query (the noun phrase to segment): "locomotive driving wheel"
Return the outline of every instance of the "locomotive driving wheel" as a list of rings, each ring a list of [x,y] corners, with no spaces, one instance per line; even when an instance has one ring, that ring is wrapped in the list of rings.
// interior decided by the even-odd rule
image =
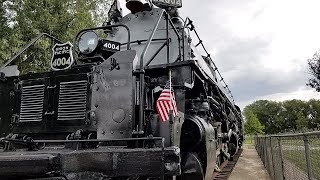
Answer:
[[[196,153],[190,152],[182,156],[182,163],[181,161],[182,167],[182,171],[181,175],[177,177],[177,180],[203,180],[205,176],[204,172],[203,171],[202,165]]]

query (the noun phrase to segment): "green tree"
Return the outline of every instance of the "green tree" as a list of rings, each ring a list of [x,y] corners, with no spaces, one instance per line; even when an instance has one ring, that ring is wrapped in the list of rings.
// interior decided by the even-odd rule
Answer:
[[[278,119],[278,115],[280,114],[281,110],[281,104],[277,102],[273,101],[263,100],[259,100],[249,105],[244,108],[244,113],[245,117],[247,117],[249,112],[253,112],[257,117],[261,123],[265,128],[265,132],[269,134],[278,133],[282,129],[282,125]]]
[[[246,121],[244,125],[245,130],[246,134],[253,135],[258,134],[262,134],[264,133],[264,129],[263,125],[262,125],[257,117],[253,112],[249,111],[246,116],[246,118],[245,116]]]
[[[302,112],[298,112],[297,114],[296,123],[297,130],[301,130],[307,128],[308,128],[308,121],[307,119]]]
[[[320,101],[318,100],[312,99],[307,102],[307,112],[306,116],[308,120],[308,128],[313,129],[311,128],[316,128],[320,127]]]
[[[20,1],[12,0],[5,0],[3,4],[6,12],[9,12],[10,16],[6,16],[6,22],[11,24],[11,26],[7,32],[11,32],[12,35],[6,39],[7,43],[13,48],[8,48],[8,46],[0,47],[0,54],[4,52],[5,56],[0,56],[2,63],[24,46],[39,34],[44,32],[56,37],[64,42],[68,41],[73,42],[76,35],[81,29],[98,26],[108,17],[102,17],[108,9],[101,10],[101,7],[106,7],[110,4],[111,0],[66,0],[62,1],[52,0],[24,0]],[[42,40],[27,51],[24,56],[21,56],[18,64],[22,73],[33,71],[44,71],[48,69],[52,43],[50,40]]]
[[[307,102],[299,100],[297,100],[293,99],[295,100],[290,100],[282,102],[282,110],[280,114],[280,116],[284,118],[284,123],[283,127],[285,127],[285,129],[295,130],[298,129],[297,126],[297,122],[298,118],[305,117],[307,116]]]
[[[244,108],[243,112],[246,117],[250,116],[251,111],[259,120],[264,127],[265,125],[265,134],[272,134],[294,130],[300,130],[306,128],[311,129],[320,127],[320,101],[312,99],[308,101],[295,100],[289,100],[281,102],[277,102],[265,100],[260,100],[253,103]]]
[[[312,78],[310,78],[307,84],[307,86],[309,86],[313,88],[317,91],[320,92],[320,51],[315,52],[315,53],[312,58],[307,60],[308,62],[308,67],[309,71],[312,76]]]
[[[0,37],[1,39],[5,37],[7,35],[8,31],[8,27],[7,22],[5,16],[5,7],[2,2],[0,5]]]
[[[9,18],[7,15],[6,11],[6,7],[7,7],[3,1],[1,4],[0,2],[0,65],[4,63],[4,61],[10,57],[10,42],[14,41],[12,29],[9,26],[8,20]]]

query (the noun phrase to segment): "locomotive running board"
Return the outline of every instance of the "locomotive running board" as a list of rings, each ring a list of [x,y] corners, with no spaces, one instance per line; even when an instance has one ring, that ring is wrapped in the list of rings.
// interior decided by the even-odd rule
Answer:
[[[10,178],[13,177],[50,177],[54,176],[58,177],[65,176],[70,173],[83,173],[87,172],[94,173],[99,173],[109,177],[128,176],[148,176],[155,177],[179,175],[181,173],[180,164],[180,153],[179,148],[152,148],[148,149],[142,148],[131,149],[123,148],[101,147],[97,149],[79,150],[58,149],[54,150],[26,151],[22,152],[4,152],[0,153],[0,177]]]

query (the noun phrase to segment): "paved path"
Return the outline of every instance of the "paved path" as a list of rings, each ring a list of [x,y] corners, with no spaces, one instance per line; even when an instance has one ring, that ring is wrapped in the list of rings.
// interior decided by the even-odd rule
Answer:
[[[270,180],[270,178],[265,168],[264,167],[262,162],[256,151],[253,146],[245,146],[243,151],[233,171],[228,180]]]

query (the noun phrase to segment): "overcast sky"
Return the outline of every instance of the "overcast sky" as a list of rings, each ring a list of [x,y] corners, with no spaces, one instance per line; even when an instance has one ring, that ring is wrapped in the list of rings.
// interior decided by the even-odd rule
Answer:
[[[188,16],[193,20],[197,30],[213,57],[216,64],[224,77],[232,92],[238,105],[242,108],[256,100],[262,99],[275,100],[301,99],[306,100],[313,98],[320,99],[320,94],[305,85],[310,76],[307,69],[307,59],[311,57],[320,47],[320,0],[182,0],[184,6],[180,9],[180,13],[183,18]]]

